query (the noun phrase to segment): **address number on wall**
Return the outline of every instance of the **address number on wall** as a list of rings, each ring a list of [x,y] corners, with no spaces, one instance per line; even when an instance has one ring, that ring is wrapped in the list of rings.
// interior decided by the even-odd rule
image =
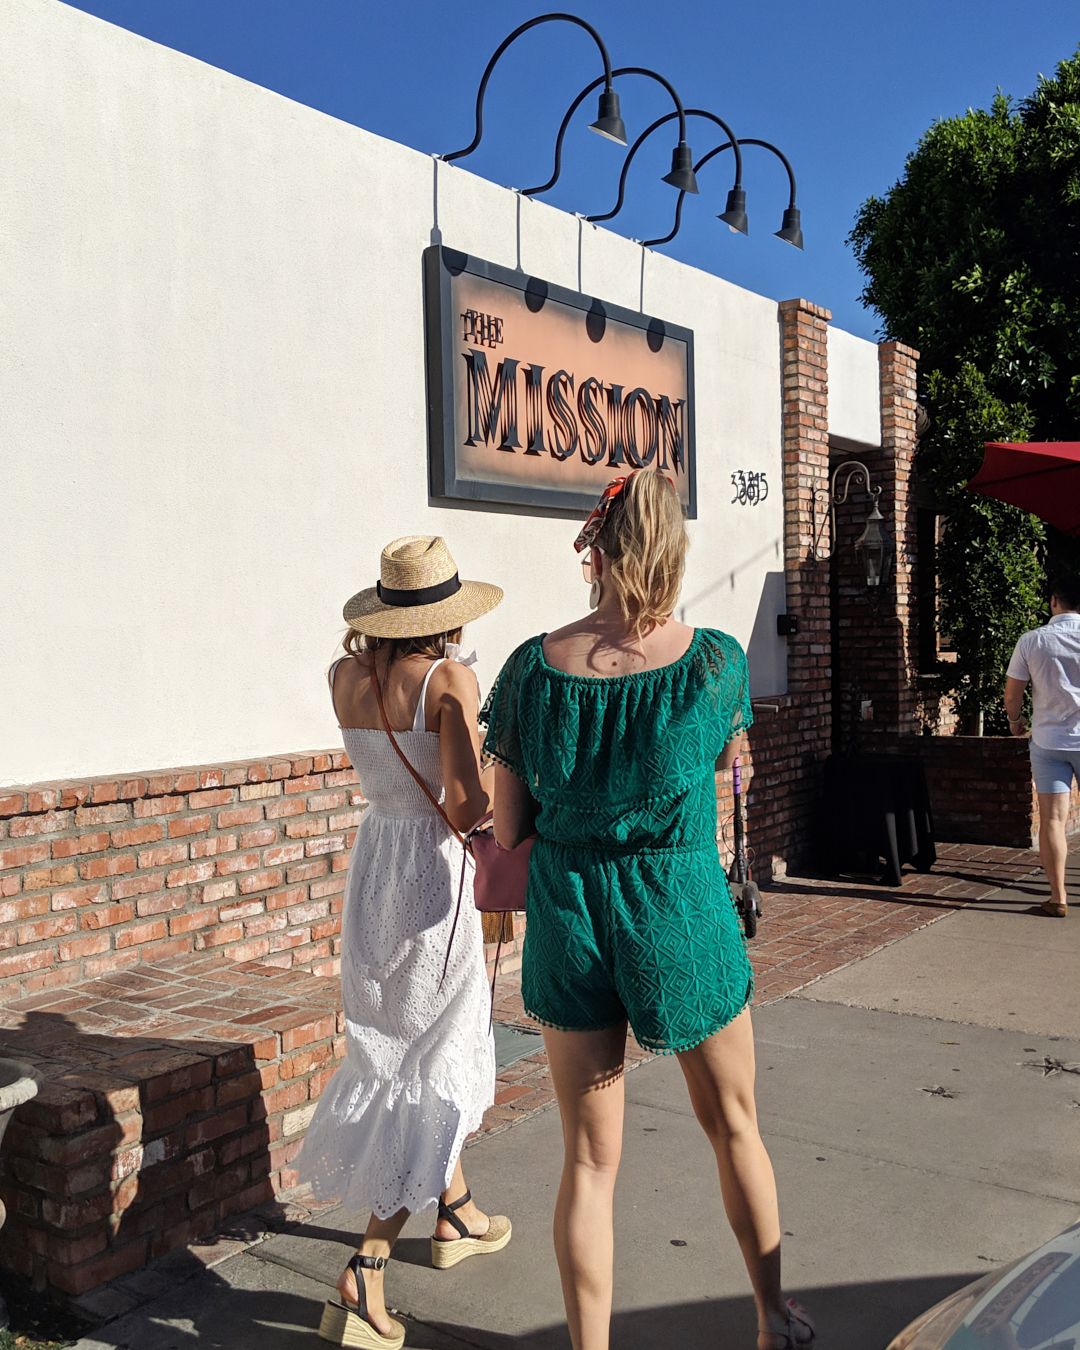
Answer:
[[[730,474],[732,485],[735,491],[731,504],[756,506],[767,499],[769,490],[766,472],[747,471],[739,470]]]

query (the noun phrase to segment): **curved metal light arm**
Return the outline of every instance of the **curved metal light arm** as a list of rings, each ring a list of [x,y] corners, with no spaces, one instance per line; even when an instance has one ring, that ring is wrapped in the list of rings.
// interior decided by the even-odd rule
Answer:
[[[796,182],[793,168],[785,155],[775,145],[756,138],[743,138],[737,141],[731,139],[707,152],[694,166],[695,174],[709,162],[713,157],[730,148],[734,148],[737,156],[737,170],[736,187],[741,186],[741,158],[739,147],[743,145],[752,145],[765,148],[773,152],[782,162],[788,174],[790,191],[789,207],[794,208],[796,204]],[[643,247],[651,247],[669,242],[675,238],[681,228],[681,221],[683,202],[686,193],[681,191],[676,207],[674,223],[671,232],[662,238],[643,241]],[[697,110],[688,110],[688,115],[694,115]]]
[[[602,221],[612,218],[620,212],[624,203],[625,189],[628,173],[637,151],[653,132],[680,114],[672,112],[654,121],[637,139],[627,153],[620,176],[618,197],[615,207],[607,213],[585,217],[590,222]],[[698,109],[685,110],[680,122],[680,139],[685,142],[685,117],[696,116],[705,118],[720,126],[731,139],[731,144],[735,150],[736,168],[735,188],[741,187],[742,160],[738,142],[730,128],[723,120],[713,113]]]
[[[820,545],[824,522],[813,530],[812,558],[816,563],[834,555],[836,544],[835,508],[847,502],[852,478],[857,474],[861,476],[868,494],[872,497],[873,505],[876,509],[881,493],[881,488],[872,486],[868,468],[860,461],[849,460],[837,465],[832,472],[828,488],[817,488],[814,493],[814,513],[816,517],[817,499],[820,493],[827,493],[829,502],[830,540],[830,552],[827,556],[820,553]],[[845,474],[842,491],[837,493],[837,480],[841,474]]]
[[[744,138],[738,143],[742,145],[752,145],[765,148],[777,156],[781,161],[786,169],[789,181],[790,194],[789,207],[796,207],[796,181],[793,169],[787,157],[774,145],[759,139],[750,139]]]
[[[561,165],[563,142],[573,116],[586,97],[603,83],[603,78],[597,78],[580,92],[570,105],[562,121],[556,140],[553,172],[552,176],[545,184],[522,190],[520,195],[531,196],[546,192],[554,186],[561,174]],[[611,72],[614,79],[626,75],[640,75],[656,80],[664,85],[673,96],[678,108],[682,109],[678,94],[664,78],[647,68],[631,67],[622,67]],[[685,140],[685,116],[692,115],[688,112],[680,118],[681,138]],[[669,121],[680,113],[676,112],[665,117],[662,121]]]
[[[483,106],[487,85],[497,63],[509,46],[519,37],[532,28],[549,21],[565,21],[573,23],[588,32],[599,48],[604,64],[605,73],[603,80],[608,90],[612,89],[612,67],[606,46],[597,30],[584,20],[572,14],[557,12],[536,17],[521,25],[505,38],[490,59],[482,77],[477,94],[475,116],[475,133],[472,141],[467,147],[440,157],[446,162],[464,157],[474,152],[481,142],[483,131]]]
[[[600,77],[585,87],[572,102],[563,118],[557,137],[555,147],[553,173],[551,177],[545,184],[521,190],[521,196],[532,196],[548,191],[554,186],[561,174],[561,163],[563,142],[573,116],[584,100],[604,81],[604,77]],[[613,72],[613,77],[628,73],[634,73],[635,68],[623,68]]]

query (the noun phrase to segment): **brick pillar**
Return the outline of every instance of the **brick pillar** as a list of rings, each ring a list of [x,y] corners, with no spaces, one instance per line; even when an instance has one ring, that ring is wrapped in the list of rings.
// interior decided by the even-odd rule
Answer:
[[[814,549],[827,556],[830,548],[827,498],[829,469],[827,324],[832,313],[803,300],[791,300],[780,303],[782,359],[785,519],[785,571],[788,611],[799,615],[800,632],[788,640],[788,693],[830,695],[830,631],[828,569],[814,559]]]
[[[837,537],[834,564],[837,587],[837,650],[833,653],[837,675],[839,747],[875,751],[882,735],[917,732],[918,617],[915,590],[917,516],[911,480],[915,450],[916,368],[918,353],[896,342],[879,345],[879,381],[881,416],[881,446],[851,455],[834,455],[833,468],[853,458],[866,464],[873,487],[882,489],[878,505],[895,548],[892,579],[881,595],[872,597],[866,589],[861,566],[852,545],[864,527],[871,501],[860,475],[852,477],[848,502],[836,508]],[[871,705],[867,720],[860,720],[860,701],[866,699]]]
[[[748,840],[755,853],[756,876],[761,879],[795,870],[812,859],[815,803],[820,789],[821,764],[830,749],[831,723],[829,562],[816,562],[815,551],[827,556],[830,548],[827,498],[828,478],[828,411],[827,310],[797,298],[779,305],[783,423],[785,525],[785,574],[788,612],[798,617],[799,634],[788,638],[788,695],[762,702],[779,705],[779,712],[759,711],[749,737],[755,778],[748,796]]]
[[[879,344],[883,487],[881,509],[895,536],[893,642],[889,653],[892,665],[892,688],[888,702],[888,729],[903,732],[916,731],[918,644],[916,589],[917,553],[916,549],[917,517],[912,480],[916,447],[916,388],[918,352],[896,341]]]

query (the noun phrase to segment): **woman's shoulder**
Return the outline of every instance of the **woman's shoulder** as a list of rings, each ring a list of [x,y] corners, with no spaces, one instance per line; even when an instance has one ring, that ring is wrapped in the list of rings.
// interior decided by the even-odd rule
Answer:
[[[702,644],[718,652],[734,655],[744,656],[744,650],[736,638],[722,630],[714,628],[703,627],[696,630]]]
[[[517,646],[504,661],[499,678],[502,679],[510,675],[518,674],[535,665],[538,657],[542,652],[542,644],[547,634],[539,634],[529,638]]]
[[[698,628],[698,650],[708,671],[715,674],[734,671],[743,672],[746,668],[746,657],[743,647],[733,636],[721,630],[713,628]]]

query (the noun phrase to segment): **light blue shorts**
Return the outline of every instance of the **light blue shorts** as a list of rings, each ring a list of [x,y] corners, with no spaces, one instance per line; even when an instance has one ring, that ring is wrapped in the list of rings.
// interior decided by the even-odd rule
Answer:
[[[1042,749],[1032,739],[1029,744],[1029,752],[1036,792],[1040,794],[1061,794],[1071,792],[1074,775],[1080,784],[1080,751]]]

